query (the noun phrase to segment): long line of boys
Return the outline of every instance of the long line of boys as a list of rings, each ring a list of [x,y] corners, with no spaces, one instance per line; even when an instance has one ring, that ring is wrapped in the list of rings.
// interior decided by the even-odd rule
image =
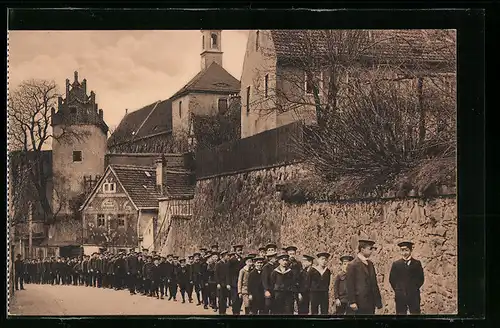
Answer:
[[[291,314],[308,315],[329,314],[329,294],[332,272],[326,267],[331,254],[325,252],[317,253],[316,258],[304,254],[299,262],[297,258],[297,246],[284,247],[278,254],[276,245],[272,243],[258,249],[258,254],[243,255],[243,245],[233,245],[233,251],[220,251],[217,244],[211,246],[209,250],[204,248],[185,259],[172,255],[161,257],[145,249],[140,253],[132,251],[127,255],[123,253],[115,255],[105,251],[78,259],[21,260],[19,254],[15,264],[16,274],[16,290],[19,284],[23,290],[23,280],[29,283],[80,285],[100,288],[127,289],[131,295],[139,293],[146,296],[177,301],[178,291],[183,302],[193,302],[193,290],[197,301],[196,305],[224,314],[230,307],[234,316],[241,313],[253,315],[274,314]],[[335,315],[375,314],[375,309],[382,309],[382,302],[373,263],[368,259],[375,248],[373,241],[360,240],[356,257],[345,255],[340,258],[341,271],[334,280]],[[412,257],[413,242],[400,242],[401,258],[393,263],[389,279],[395,294],[396,314],[420,314],[420,289],[424,281],[423,269],[420,262]]]

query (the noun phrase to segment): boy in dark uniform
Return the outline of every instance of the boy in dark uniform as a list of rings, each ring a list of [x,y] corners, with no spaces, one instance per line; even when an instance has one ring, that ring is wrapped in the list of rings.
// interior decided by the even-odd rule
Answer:
[[[207,262],[207,271],[208,293],[208,298],[210,306],[216,313],[218,309],[217,304],[217,289],[216,266],[218,262],[219,253],[212,252]]]
[[[311,298],[311,315],[317,315],[319,314],[324,315],[328,314],[329,302],[329,295],[328,295],[331,278],[331,272],[326,266],[327,261],[330,257],[330,254],[326,252],[321,253],[317,254],[317,266],[314,266],[309,272],[308,278]]]
[[[142,274],[144,283],[144,290],[146,295],[150,297],[154,296],[153,295],[152,286],[153,265],[151,256],[147,256],[147,259],[145,264],[144,265]]]
[[[266,253],[273,253],[273,252],[277,253],[277,245],[274,243],[270,243],[266,245]]]
[[[396,313],[398,315],[415,314],[421,314],[420,303],[420,289],[424,282],[424,272],[420,261],[412,258],[413,242],[406,241],[398,244],[402,258],[394,262],[393,262],[390,273],[389,281],[395,293]]]
[[[245,265],[244,261],[242,257],[243,253],[243,245],[233,245],[234,255],[231,259],[229,263],[230,277],[231,295],[232,315],[239,315],[241,311],[242,301],[238,295],[238,280],[239,274],[241,270]]]
[[[293,314],[293,300],[294,292],[296,292],[295,277],[293,272],[289,267],[289,257],[287,253],[279,255],[277,258],[279,265],[272,271],[270,280],[274,295],[273,302],[273,314],[278,314],[289,315]]]
[[[230,280],[229,261],[230,257],[229,252],[225,251],[221,252],[222,259],[216,264],[215,269],[215,273],[217,285],[218,295],[218,304],[219,314],[226,314],[227,305],[228,301],[228,297],[231,290]]]
[[[273,286],[271,280],[271,274],[278,265],[277,262],[277,253],[273,251],[267,253],[267,257],[268,261],[263,267],[261,277],[262,275],[262,283],[264,288],[265,306],[264,310],[264,314],[272,314],[273,300]]]
[[[173,255],[168,253],[167,257],[167,261],[165,265],[165,275],[167,280],[167,284],[169,293],[168,301],[172,300],[176,301],[177,291],[177,283],[175,273],[175,265],[173,259]]]
[[[152,293],[154,297],[155,295],[157,299],[160,299],[160,295],[161,295],[161,299],[164,299],[163,294],[162,277],[162,273],[161,271],[162,267],[160,265],[160,259],[157,255],[154,259],[152,269],[152,276],[151,280],[152,288]]]
[[[256,257],[253,259],[256,267],[252,270],[250,270],[248,277],[248,290],[250,306],[250,314],[263,314],[265,306],[264,291],[264,287],[262,283],[262,271],[264,263],[264,257]]]
[[[201,296],[202,288],[202,263],[200,259],[201,254],[197,252],[196,251],[193,255],[193,262],[191,265],[191,273],[194,289],[195,294],[197,299],[197,303],[196,305],[198,306],[202,304],[201,300],[202,300]]]
[[[188,285],[190,281],[189,272],[188,268],[186,264],[186,259],[180,259],[179,262],[179,267],[177,270],[177,280],[179,287],[181,295],[182,300],[182,304],[186,302],[185,298]]]
[[[371,255],[373,251],[375,242],[368,240],[359,240],[358,253],[357,257],[347,266],[346,274],[347,296],[350,308],[355,314],[370,315],[375,314],[375,308],[382,309],[382,302],[380,292],[378,285],[376,271],[372,262],[368,259]]]
[[[355,258],[349,255],[345,255],[340,258],[341,264],[341,272],[336,276],[334,284],[334,296],[336,309],[335,312],[338,315],[344,315],[350,313],[348,303],[347,292],[346,279],[346,272],[348,264]]]
[[[188,298],[189,303],[193,302],[192,296],[194,288],[194,278],[195,280],[194,273],[192,267],[193,262],[194,258],[191,254],[190,256],[188,256],[186,265],[188,272],[188,283],[186,287],[186,291]]]
[[[134,251],[130,251],[130,255],[126,258],[125,264],[127,275],[127,284],[129,291],[130,295],[132,295],[136,294],[136,288],[138,276],[139,266],[138,259]]]
[[[294,275],[296,288],[298,291],[299,280],[300,274],[302,270],[302,266],[301,264],[296,258],[297,247],[295,246],[289,246],[284,248],[284,250],[289,256],[289,267],[292,271]],[[298,309],[300,301],[299,302],[298,292],[294,294],[294,309],[296,305],[297,311]]]
[[[299,281],[298,286],[299,298],[298,315],[305,315],[309,314],[310,306],[310,296],[309,279],[308,281],[309,275],[309,271],[311,270],[314,257],[307,255],[303,255],[302,269],[299,275]]]

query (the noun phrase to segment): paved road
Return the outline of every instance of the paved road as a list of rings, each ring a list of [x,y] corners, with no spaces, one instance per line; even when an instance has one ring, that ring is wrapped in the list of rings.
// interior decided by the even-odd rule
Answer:
[[[211,309],[206,310],[201,306],[188,303],[183,304],[179,301],[175,302],[138,295],[131,295],[125,290],[121,291],[79,286],[43,285],[29,284],[25,286],[26,290],[16,291],[10,302],[9,315],[63,316],[136,315],[217,315]]]

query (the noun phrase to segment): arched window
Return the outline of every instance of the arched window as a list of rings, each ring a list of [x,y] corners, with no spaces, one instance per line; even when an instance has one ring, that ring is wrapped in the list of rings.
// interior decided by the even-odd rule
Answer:
[[[179,112],[179,117],[182,117],[182,101],[179,101],[179,110],[178,108]]]
[[[256,34],[256,52],[259,48],[259,31],[257,31]]]
[[[217,34],[213,33],[212,35],[211,33],[211,48],[217,48]]]
[[[202,48],[204,51],[205,47],[205,38],[203,34],[202,39]]]

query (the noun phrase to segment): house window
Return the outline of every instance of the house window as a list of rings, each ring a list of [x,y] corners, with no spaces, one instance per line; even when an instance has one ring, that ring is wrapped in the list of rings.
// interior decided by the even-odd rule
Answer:
[[[115,193],[116,191],[116,185],[115,183],[111,183],[106,181],[103,185],[103,192],[106,193]]]
[[[313,94],[313,82],[311,74],[308,74],[306,71],[305,73],[305,90],[306,94]]]
[[[179,101],[179,108],[178,109],[179,113],[179,117],[182,117],[182,101]]]
[[[125,222],[124,215],[122,214],[118,214],[118,220],[117,218],[118,224],[119,227],[123,227],[125,226]]]
[[[213,49],[217,48],[217,34],[213,33],[212,35],[211,33],[211,48]]]
[[[204,51],[205,47],[205,37],[203,34],[202,39],[202,48]]]
[[[218,100],[218,107],[219,113],[223,113],[222,114],[226,112],[228,107],[227,99],[226,98],[222,98]]]
[[[247,87],[246,100],[246,107],[247,115],[250,111],[250,99],[251,87],[249,86]]]
[[[82,160],[82,151],[73,151],[73,162],[81,162]]]
[[[105,219],[103,214],[98,214],[97,219],[97,226],[100,227],[104,227],[105,225]]]
[[[259,31],[257,31],[256,34],[256,50],[260,49],[259,48]]]
[[[265,96],[267,99],[268,95],[268,74],[266,74],[265,77]]]

